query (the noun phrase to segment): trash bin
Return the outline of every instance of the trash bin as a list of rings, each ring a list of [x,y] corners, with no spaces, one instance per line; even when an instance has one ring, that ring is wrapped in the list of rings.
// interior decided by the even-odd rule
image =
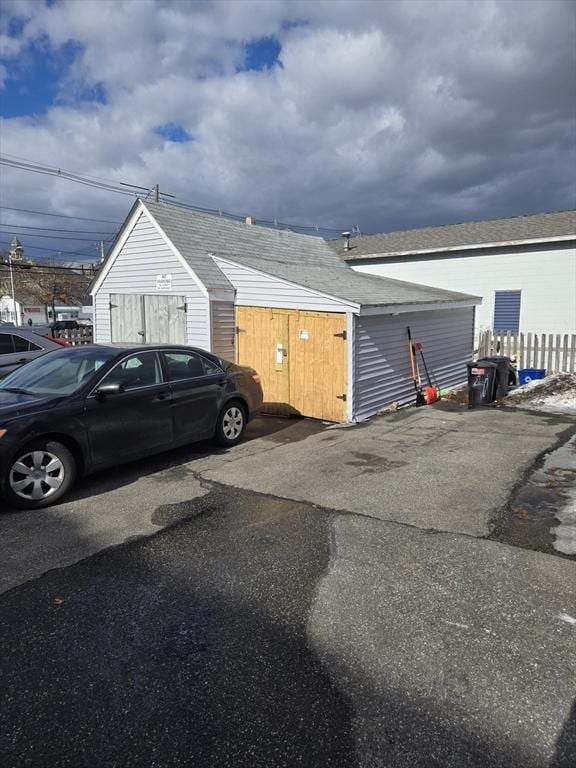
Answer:
[[[522,386],[534,380],[544,379],[546,375],[546,369],[529,368],[525,368],[518,371],[519,382]]]
[[[494,362],[498,364],[498,373],[499,377],[497,397],[504,397],[507,393],[507,386],[516,386],[518,383],[517,371],[515,365],[515,360],[506,356],[489,356],[481,359]]]
[[[498,363],[487,360],[480,360],[467,364],[468,372],[468,407],[471,408],[482,405],[486,405],[495,401],[497,394],[498,370]]]

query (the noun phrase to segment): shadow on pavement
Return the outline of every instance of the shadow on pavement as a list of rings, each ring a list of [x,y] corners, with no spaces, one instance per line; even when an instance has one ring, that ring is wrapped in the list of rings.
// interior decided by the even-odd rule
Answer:
[[[237,491],[219,490],[195,501],[194,515],[149,538],[111,548],[67,568],[55,570],[10,591],[0,598],[0,763],[11,768],[92,768],[174,766],[253,768],[351,768],[355,766],[397,768],[531,768],[536,764],[519,750],[500,743],[486,743],[447,707],[436,711],[426,702],[364,678],[354,669],[334,670],[331,679],[310,644],[306,625],[319,582],[330,565],[331,538],[330,513],[304,504]],[[348,695],[352,689],[374,726],[355,731],[355,716]],[[570,736],[560,737],[558,756],[569,754]],[[170,515],[170,504],[157,511]],[[562,768],[569,763],[558,761],[553,768]]]
[[[199,510],[197,518],[144,540],[113,548],[67,568],[51,571],[39,579],[5,593],[0,600],[0,644],[2,648],[0,699],[0,764],[11,768],[30,767],[186,766],[207,767],[346,766],[355,765],[350,706],[328,679],[306,640],[306,622],[315,586],[330,558],[327,515],[310,514],[306,507],[243,495],[214,512]],[[214,502],[207,502],[204,510],[214,510]]]
[[[576,764],[576,699],[575,699],[568,717],[564,724],[563,729],[556,743],[556,751],[553,759],[550,764],[549,768],[573,768]]]
[[[77,484],[61,503],[65,503],[87,499],[122,487],[134,482],[141,477],[169,470],[186,472],[185,464],[212,456],[224,456],[242,450],[242,446],[259,439],[275,444],[291,443],[300,441],[325,429],[321,422],[309,419],[290,417],[263,416],[256,419],[248,425],[243,441],[235,448],[223,448],[214,440],[206,440],[141,459],[111,467],[78,480]],[[0,498],[0,512],[18,514],[22,511],[4,505]],[[57,510],[60,505],[54,505]]]

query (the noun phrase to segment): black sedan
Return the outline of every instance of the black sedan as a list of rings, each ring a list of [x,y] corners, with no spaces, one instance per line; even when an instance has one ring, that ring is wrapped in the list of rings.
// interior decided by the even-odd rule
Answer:
[[[232,446],[241,439],[247,423],[263,405],[259,375],[253,369],[229,363],[203,350],[176,346],[109,346],[91,345],[66,348],[30,362],[0,382],[0,491],[5,500],[14,507],[29,509],[45,507],[58,501],[71,487],[78,476],[199,440],[215,437],[223,446]]]

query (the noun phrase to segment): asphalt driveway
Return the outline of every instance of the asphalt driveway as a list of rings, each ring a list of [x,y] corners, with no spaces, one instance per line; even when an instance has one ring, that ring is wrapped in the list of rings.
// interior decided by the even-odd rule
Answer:
[[[253,424],[251,439],[233,450],[218,452],[204,444],[84,481],[70,501],[44,512],[0,514],[0,575],[5,593],[0,598],[0,763],[9,766],[267,766],[441,767],[566,768],[576,761],[576,561],[543,551],[526,536],[522,548],[490,539],[510,512],[510,501],[541,453],[569,438],[576,425],[568,419],[518,411],[468,410],[443,406],[396,413],[361,427],[332,428],[314,422],[267,420]]]

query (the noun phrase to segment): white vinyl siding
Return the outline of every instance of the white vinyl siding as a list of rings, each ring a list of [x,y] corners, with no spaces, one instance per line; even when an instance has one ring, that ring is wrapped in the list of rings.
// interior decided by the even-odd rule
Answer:
[[[535,244],[531,249],[515,247],[503,248],[488,253],[476,252],[467,255],[463,252],[425,257],[394,257],[367,264],[359,262],[352,263],[353,268],[360,272],[399,279],[480,296],[483,300],[476,314],[477,331],[493,326],[495,291],[518,290],[522,292],[520,319],[520,331],[534,333],[574,333],[576,328],[576,250],[572,243],[564,245],[555,244],[547,248]]]
[[[234,362],[235,358],[235,340],[236,332],[235,307],[233,301],[211,301],[212,337],[212,352],[226,360]]]
[[[215,262],[236,289],[236,306],[270,307],[275,308],[297,309],[313,311],[336,312],[357,311],[355,305],[333,298],[303,287],[289,283],[269,275],[214,257]]]
[[[210,316],[208,299],[156,228],[146,212],[142,212],[94,297],[94,320],[95,340],[98,344],[111,342],[110,329],[110,294],[154,295],[170,295],[185,296],[187,309],[186,316],[186,332],[188,344],[210,349]],[[156,286],[156,278],[157,274],[172,274],[172,287],[170,291],[157,291]]]
[[[415,390],[411,376],[408,349],[407,326],[411,328],[413,341],[423,343],[426,361],[434,383],[445,389],[465,382],[467,375],[466,363],[472,359],[474,314],[473,308],[408,313],[398,316],[371,316],[354,318],[354,370],[353,417],[357,420],[365,419],[393,402],[404,404],[415,400]],[[424,367],[418,352],[418,362],[422,382],[426,384]]]

